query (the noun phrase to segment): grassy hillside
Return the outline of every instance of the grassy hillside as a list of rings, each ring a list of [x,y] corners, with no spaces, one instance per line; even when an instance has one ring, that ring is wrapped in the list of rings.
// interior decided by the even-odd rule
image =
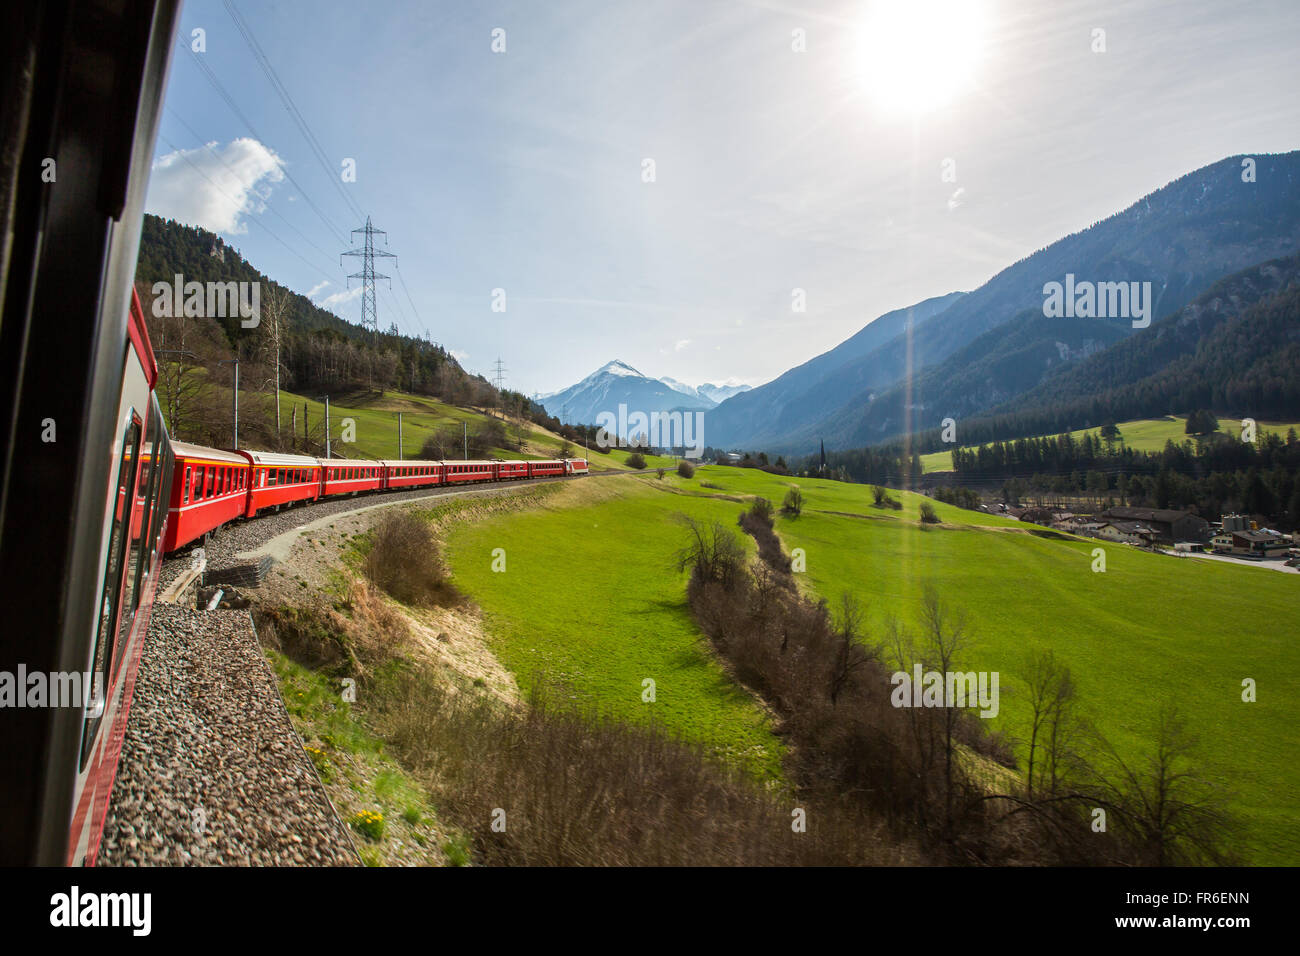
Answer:
[[[1120,423],[1121,443],[1138,451],[1150,452],[1162,450],[1169,439],[1178,444],[1190,438],[1185,433],[1186,417],[1169,416],[1158,419],[1143,419]],[[952,470],[951,451],[941,451],[920,456],[924,473]],[[1295,428],[1300,432],[1300,423],[1269,423],[1257,422],[1257,435],[1272,432],[1284,437],[1288,429]],[[1220,431],[1238,439],[1241,434],[1240,421],[1232,419],[1219,419]],[[1096,439],[1100,437],[1100,427],[1076,430],[1070,433],[1075,440],[1081,439],[1084,434],[1091,434]],[[977,446],[961,446],[965,448],[972,448]]]
[[[805,549],[807,587],[834,602],[845,590],[860,596],[876,634],[889,615],[914,623],[918,598],[927,584],[969,616],[978,640],[961,665],[1000,672],[1003,692],[996,727],[1023,737],[1027,714],[1024,677],[1032,651],[1051,647],[1074,672],[1087,716],[1127,759],[1143,754],[1160,704],[1176,701],[1201,739],[1202,763],[1233,794],[1232,807],[1247,825],[1238,847],[1250,862],[1280,864],[1300,860],[1300,836],[1293,822],[1300,809],[1300,769],[1291,757],[1300,741],[1300,664],[1291,650],[1288,627],[1295,603],[1295,579],[1272,571],[1144,553],[1120,545],[1105,545],[1107,572],[1092,572],[1094,541],[1043,537],[1017,522],[934,503],[944,525],[923,530],[918,519],[919,496],[896,492],[903,510],[876,509],[868,487],[799,478],[806,506],[801,518],[779,518],[776,526],[787,548]],[[779,503],[791,480],[748,469],[710,467],[688,481],[675,477],[612,483],[601,500],[496,519],[451,531],[448,551],[456,580],[484,607],[497,654],[526,681],[559,676],[580,699],[609,706],[622,715],[656,718],[731,753],[759,746],[772,758],[761,720],[713,665],[686,611],[683,578],[668,564],[683,535],[673,518],[680,511],[733,525],[746,495],[761,494]],[[639,701],[640,680],[648,675],[659,684],[659,702],[651,712]],[[1241,703],[1241,681],[1248,676],[1260,682],[1259,702]],[[505,547],[510,564],[506,574],[491,573],[491,549]]]

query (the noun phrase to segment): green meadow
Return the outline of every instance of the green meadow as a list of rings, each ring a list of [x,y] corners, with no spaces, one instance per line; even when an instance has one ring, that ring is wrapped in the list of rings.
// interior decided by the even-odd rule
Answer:
[[[564,702],[595,707],[627,721],[652,721],[748,766],[759,778],[779,777],[781,749],[760,706],[726,677],[691,618],[685,595],[685,575],[674,568],[673,555],[683,542],[684,526],[674,518],[677,512],[735,524],[742,504],[666,494],[648,485],[659,479],[583,479],[598,500],[574,506],[555,505],[553,496],[534,509],[454,526],[446,539],[446,557],[457,585],[481,606],[494,653],[516,676],[523,690],[541,687]],[[505,572],[492,571],[494,549],[504,549]],[[654,681],[654,703],[643,701],[646,679]]]
[[[1117,424],[1121,434],[1119,442],[1137,451],[1152,452],[1162,450],[1170,439],[1178,444],[1191,439],[1185,432],[1186,417],[1167,416],[1163,418],[1135,420]],[[942,451],[921,455],[923,472],[943,471],[952,469],[951,451]],[[1300,432],[1300,423],[1271,423],[1257,422],[1256,430],[1257,436],[1273,432],[1284,438],[1289,428],[1295,428]],[[1234,419],[1219,419],[1220,432],[1237,438],[1241,437],[1241,422]],[[1090,434],[1096,439],[1100,438],[1100,427],[1071,431],[1071,436],[1078,441],[1086,434]],[[961,446],[968,449],[978,446]]]
[[[786,549],[803,548],[806,564],[803,586],[835,604],[844,591],[858,595],[875,635],[892,616],[914,626],[925,586],[970,618],[975,639],[961,667],[1000,672],[1002,709],[992,726],[1023,739],[1027,716],[1024,677],[1033,650],[1050,647],[1073,671],[1085,715],[1127,760],[1142,757],[1161,704],[1176,703],[1200,738],[1200,760],[1209,775],[1231,793],[1231,807],[1246,826],[1239,849],[1250,863],[1282,864],[1300,861],[1300,769],[1293,757],[1300,740],[1300,665],[1291,646],[1298,632],[1292,621],[1300,578],[1265,569],[1145,553],[1121,545],[1041,536],[1019,522],[934,503],[942,525],[921,527],[918,496],[893,490],[903,510],[874,508],[869,486],[780,477],[749,469],[707,467],[691,479],[605,479],[600,501],[551,506],[454,527],[448,532],[448,555],[455,579],[483,608],[494,651],[524,682],[561,680],[573,698],[634,719],[655,719],[726,752],[760,756],[771,769],[780,753],[756,706],[733,688],[712,661],[684,603],[684,578],[670,564],[684,534],[673,517],[680,512],[733,524],[747,496],[762,495],[779,504],[790,484],[799,484],[805,499],[803,515],[776,521]],[[657,680],[657,704],[640,703],[642,678]],[[491,573],[491,550],[506,548],[508,572]],[[1258,702],[1240,700],[1245,677],[1258,682]],[[1106,572],[1093,572],[1093,548],[1104,547]]]

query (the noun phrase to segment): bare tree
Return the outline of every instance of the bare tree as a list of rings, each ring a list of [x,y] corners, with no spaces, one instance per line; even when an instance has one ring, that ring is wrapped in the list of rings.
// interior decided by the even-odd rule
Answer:
[[[1028,757],[1027,786],[1028,797],[1032,798],[1036,781],[1035,770],[1041,737],[1048,767],[1049,793],[1055,795],[1065,759],[1064,752],[1071,734],[1071,719],[1076,690],[1069,668],[1059,662],[1051,650],[1035,652],[1031,661],[1030,692],[1031,728]]]
[[[1193,761],[1200,741],[1188,731],[1184,717],[1173,706],[1165,706],[1159,713],[1154,749],[1140,762],[1126,762],[1113,747],[1107,746],[1108,757],[1117,769],[1114,779],[1101,781],[1110,806],[1130,832],[1144,863],[1152,866],[1233,863],[1227,844],[1236,826],[1225,810],[1227,796],[1209,781]]]
[[[854,672],[868,664],[871,658],[860,639],[863,614],[856,598],[852,593],[846,591],[841,596],[841,605],[838,626],[835,633],[837,643],[829,678],[829,696],[833,707]]]
[[[281,418],[280,395],[282,362],[281,357],[283,340],[287,333],[290,321],[289,314],[289,296],[285,289],[277,284],[269,283],[268,291],[262,303],[262,319],[260,325],[262,336],[262,347],[274,367],[275,411],[275,426],[277,447],[281,447]]]

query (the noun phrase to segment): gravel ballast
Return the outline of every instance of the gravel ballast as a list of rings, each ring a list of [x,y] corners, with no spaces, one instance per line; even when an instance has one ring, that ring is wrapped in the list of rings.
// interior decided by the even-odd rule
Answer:
[[[281,701],[275,677],[262,653],[246,610],[199,611],[160,603],[153,611],[98,860],[99,865],[357,865],[358,859],[349,834],[337,817]]]

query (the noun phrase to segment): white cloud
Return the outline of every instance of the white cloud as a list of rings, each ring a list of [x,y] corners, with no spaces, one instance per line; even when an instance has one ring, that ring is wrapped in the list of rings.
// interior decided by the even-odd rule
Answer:
[[[252,138],[238,138],[223,146],[214,143],[192,150],[179,150],[158,158],[153,164],[146,203],[147,210],[157,215],[227,235],[247,233],[247,225],[239,217],[263,212],[273,186],[284,179],[279,159],[272,150]]]
[[[680,339],[675,342],[674,351],[681,351],[691,344],[691,339]]]
[[[324,289],[332,284],[329,280],[324,280],[315,286],[306,294],[309,299],[314,299],[315,296]]]
[[[469,353],[461,350],[451,350],[450,353],[457,361],[463,364],[469,357]]]
[[[321,309],[331,309],[339,305],[356,300],[363,294],[363,286],[359,286],[349,290],[336,292],[316,303]]]

